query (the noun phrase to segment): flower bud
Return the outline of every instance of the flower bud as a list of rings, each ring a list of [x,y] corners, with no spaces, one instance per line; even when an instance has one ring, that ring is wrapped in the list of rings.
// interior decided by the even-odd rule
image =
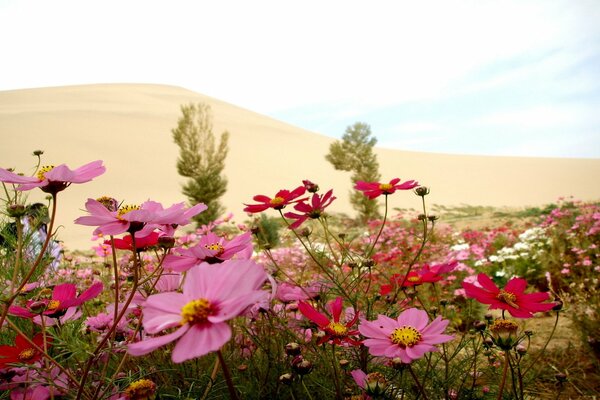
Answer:
[[[24,216],[26,212],[26,209],[24,205],[20,204],[12,204],[7,207],[7,212],[9,216],[13,218],[18,219]]]
[[[292,362],[292,367],[295,372],[302,376],[308,374],[312,371],[314,364],[308,360],[304,359],[300,356],[299,356],[293,361]]]
[[[346,370],[349,366],[350,365],[350,361],[346,359],[342,359],[340,360],[339,361],[339,366],[344,370]]]
[[[311,193],[315,193],[319,191],[319,186],[309,180],[303,180],[302,182],[307,192]]]
[[[557,298],[555,300],[555,304],[553,308],[551,309],[554,311],[558,311],[562,310],[563,306],[563,303],[561,299]]]
[[[404,363],[400,357],[394,357],[391,361],[391,367],[397,370],[403,370],[407,365],[408,364]]]
[[[439,217],[435,215],[430,215],[426,218],[431,222],[433,222],[439,219]]]
[[[246,364],[239,364],[241,365],[237,366],[237,370],[241,372],[245,372],[248,368],[248,365]]]
[[[415,188],[414,193],[415,191],[415,194],[421,197],[423,197],[429,194],[430,193],[430,189],[428,187],[422,186],[418,186],[420,187]]]
[[[487,326],[487,325],[485,322],[481,321],[478,320],[473,323],[473,326],[476,331],[480,331],[480,332],[485,330]]]
[[[301,354],[301,347],[298,343],[292,342],[285,345],[285,353],[289,356],[296,356]]]
[[[425,214],[419,214],[417,217],[418,220],[421,221],[425,221],[427,217]]]
[[[366,375],[364,384],[365,386],[365,392],[369,395],[374,397],[381,396],[385,393],[389,384],[387,380],[383,374],[376,372],[374,372]]]
[[[504,319],[497,319],[490,325],[490,331],[492,332],[494,343],[499,347],[504,350],[509,350],[517,344],[516,339],[516,335],[518,328],[518,324],[513,321]]]
[[[124,393],[128,399],[135,400],[150,400],[155,399],[156,395],[156,384],[152,381],[148,379],[141,379],[132,383],[125,389]]]
[[[35,150],[33,153],[34,156],[38,156],[38,157],[43,154],[44,154],[44,151],[42,150]]]
[[[290,373],[285,373],[279,377],[279,382],[286,385],[290,385],[293,381],[293,375]]]
[[[521,345],[517,345],[515,349],[518,354],[522,356],[526,354],[527,352],[527,348],[525,346]]]

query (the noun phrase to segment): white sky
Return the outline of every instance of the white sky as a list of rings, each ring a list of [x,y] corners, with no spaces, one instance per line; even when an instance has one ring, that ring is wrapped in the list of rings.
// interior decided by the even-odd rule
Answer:
[[[77,84],[134,82],[167,84],[181,86],[328,136],[341,137],[346,127],[358,121],[369,123],[381,146],[412,150],[457,153],[600,158],[600,0],[487,1],[481,0],[399,1],[257,1],[170,1],[0,0],[0,90]]]

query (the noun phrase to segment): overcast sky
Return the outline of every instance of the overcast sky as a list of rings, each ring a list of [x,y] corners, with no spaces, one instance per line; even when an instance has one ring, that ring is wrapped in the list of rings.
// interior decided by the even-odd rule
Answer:
[[[446,153],[600,158],[600,0],[486,1],[482,0],[304,1],[220,1],[40,0],[0,0],[0,90],[96,83],[155,83],[181,86],[324,135],[341,137],[346,127],[358,121],[369,123],[381,147]]]

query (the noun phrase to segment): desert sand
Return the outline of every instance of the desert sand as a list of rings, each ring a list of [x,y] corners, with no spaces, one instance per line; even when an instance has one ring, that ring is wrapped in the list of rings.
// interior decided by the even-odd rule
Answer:
[[[178,87],[148,84],[98,84],[76,86],[30,89],[0,92],[0,166],[31,175],[36,159],[31,155],[34,150],[44,150],[43,165],[67,163],[71,169],[97,159],[104,160],[108,172],[91,182],[72,186],[58,195],[58,234],[69,249],[88,249],[93,228],[73,224],[74,219],[84,214],[83,208],[87,197],[111,196],[128,203],[139,203],[151,198],[167,206],[187,200],[180,192],[184,180],[176,171],[177,148],[170,134],[180,115],[180,105],[192,102],[206,102],[212,107],[215,136],[226,130],[231,134],[225,172],[229,181],[228,190],[222,201],[238,223],[248,219],[243,210],[243,203],[251,203],[255,194],[273,195],[281,188],[291,189],[301,184],[301,179],[309,179],[319,184],[322,190],[333,188],[338,199],[330,206],[332,211],[353,214],[348,198],[351,188],[350,173],[335,170],[325,159],[332,138],[311,132],[210,97]],[[600,199],[600,159],[532,158],[449,155],[376,148],[383,180],[399,177],[403,180],[414,179],[431,188],[428,203],[451,206],[464,204],[471,205],[520,207],[544,205],[568,196],[587,201]],[[404,192],[390,197],[390,207],[418,208],[421,200],[413,194]],[[43,199],[44,194],[36,189],[28,193],[30,202]]]

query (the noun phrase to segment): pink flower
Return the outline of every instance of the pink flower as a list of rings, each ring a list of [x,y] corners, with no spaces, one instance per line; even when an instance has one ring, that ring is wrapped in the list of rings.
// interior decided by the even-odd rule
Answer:
[[[182,293],[174,292],[156,294],[148,297],[143,307],[143,325],[147,333],[155,335],[168,329],[177,328],[172,332],[128,345],[128,352],[135,356],[145,355],[170,342],[177,341],[172,353],[172,360],[176,363],[199,357],[220,349],[231,337],[232,332],[226,321],[238,316],[249,307],[263,299],[268,294],[260,289],[268,277],[261,266],[250,260],[230,260],[218,265],[207,265],[200,268],[192,268],[187,273]]]
[[[136,244],[136,251],[144,251],[153,246],[157,245],[160,234],[157,232],[151,232],[148,236],[138,237],[140,232],[135,232]],[[114,245],[116,249],[126,250],[133,251],[132,239],[131,235],[128,235],[123,238],[114,238]],[[103,245],[107,245],[111,250],[111,240],[105,240]],[[107,254],[111,254],[110,252]]]
[[[360,341],[354,339],[349,336],[358,335],[358,331],[349,329],[354,325],[358,319],[358,312],[355,313],[352,319],[345,324],[340,323],[340,318],[342,310],[342,298],[338,297],[328,304],[332,316],[332,320],[312,307],[311,305],[303,301],[299,302],[298,307],[301,313],[316,324],[326,334],[317,342],[320,344],[330,341],[339,345],[343,342],[353,345],[360,345]]]
[[[262,195],[253,196],[253,200],[259,202],[259,204],[250,205],[246,204],[244,211],[250,213],[258,213],[266,210],[270,208],[277,210],[283,209],[286,205],[305,200],[307,198],[297,199],[305,193],[306,189],[304,186],[300,186],[290,192],[289,190],[281,190],[272,198]]]
[[[166,255],[163,266],[174,271],[182,272],[188,270],[194,266],[204,262],[212,264],[216,263],[220,263],[237,255],[242,259],[248,259],[251,257],[253,248],[252,243],[251,233],[249,232],[239,235],[230,241],[224,239],[211,232],[201,237],[197,245],[187,249],[183,248],[173,249],[173,254]]]
[[[28,177],[19,175],[4,169],[0,168],[0,181],[7,183],[19,184],[17,190],[25,191],[38,187],[43,191],[49,193],[56,193],[63,190],[73,183],[84,183],[89,181],[105,172],[105,168],[102,164],[101,159],[82,166],[74,170],[69,169],[64,163],[58,166],[42,166],[35,177]]]
[[[442,334],[450,321],[444,320],[439,316],[428,325],[429,320],[426,312],[415,308],[404,310],[395,320],[384,315],[379,315],[377,319],[373,321],[362,320],[358,328],[361,334],[368,338],[362,343],[369,348],[370,355],[392,358],[400,357],[403,363],[410,363],[414,360],[421,358],[427,352],[437,351],[436,344],[444,343],[452,340],[454,336]]]
[[[140,236],[144,236],[156,229],[160,230],[169,236],[174,236],[176,226],[183,226],[189,224],[192,218],[197,215],[206,210],[207,206],[203,203],[199,203],[191,207],[186,209],[184,203],[180,203],[174,204],[168,208],[163,208],[162,204],[154,201],[147,201],[142,205],[144,210],[152,211],[154,214],[151,224],[146,225],[140,234]]]
[[[277,285],[277,289],[275,297],[280,301],[285,303],[293,301],[303,300],[307,300],[315,297],[320,294],[321,288],[319,285],[314,285],[306,287],[301,287],[284,282]]]
[[[357,181],[354,188],[357,190],[362,191],[369,199],[373,199],[378,197],[382,194],[386,196],[392,194],[397,190],[409,190],[414,188],[418,186],[418,182],[411,180],[405,182],[401,184],[397,184],[400,182],[400,178],[394,178],[388,183],[371,182]]]
[[[480,303],[490,305],[489,309],[500,309],[508,311],[513,317],[520,318],[531,318],[535,312],[545,312],[550,310],[554,307],[555,303],[541,303],[549,298],[548,292],[539,292],[528,294],[524,294],[527,284],[526,280],[519,278],[512,278],[506,285],[504,289],[499,289],[487,275],[481,273],[477,275],[477,280],[481,288],[470,283],[462,281],[462,285],[465,290],[466,296],[476,299]]]
[[[319,219],[323,214],[325,208],[330,205],[332,201],[336,199],[336,197],[332,196],[332,190],[330,190],[322,196],[316,193],[313,194],[310,204],[304,201],[297,203],[294,207],[295,210],[300,212],[303,214],[299,214],[292,212],[285,213],[285,218],[295,219],[296,221],[289,225],[289,229],[297,229],[302,223],[308,219]]]
[[[126,205],[121,207],[117,210],[110,210],[102,203],[97,200],[92,199],[88,199],[85,205],[86,209],[91,215],[79,217],[75,221],[76,224],[91,226],[98,226],[92,234],[96,235],[100,234],[105,235],[117,235],[125,232],[138,231],[147,223],[151,222],[154,216],[152,211],[143,209],[143,207],[134,205]]]
[[[98,296],[103,291],[103,284],[100,282],[96,282],[78,296],[76,293],[76,287],[74,284],[66,283],[61,284],[54,287],[51,298],[37,301],[28,300],[27,304],[27,308],[16,306],[9,307],[9,313],[19,317],[32,318],[40,314],[40,311],[34,313],[30,311],[32,307],[43,307],[43,311],[41,314],[54,318],[60,318],[65,314],[68,308],[76,307]]]

